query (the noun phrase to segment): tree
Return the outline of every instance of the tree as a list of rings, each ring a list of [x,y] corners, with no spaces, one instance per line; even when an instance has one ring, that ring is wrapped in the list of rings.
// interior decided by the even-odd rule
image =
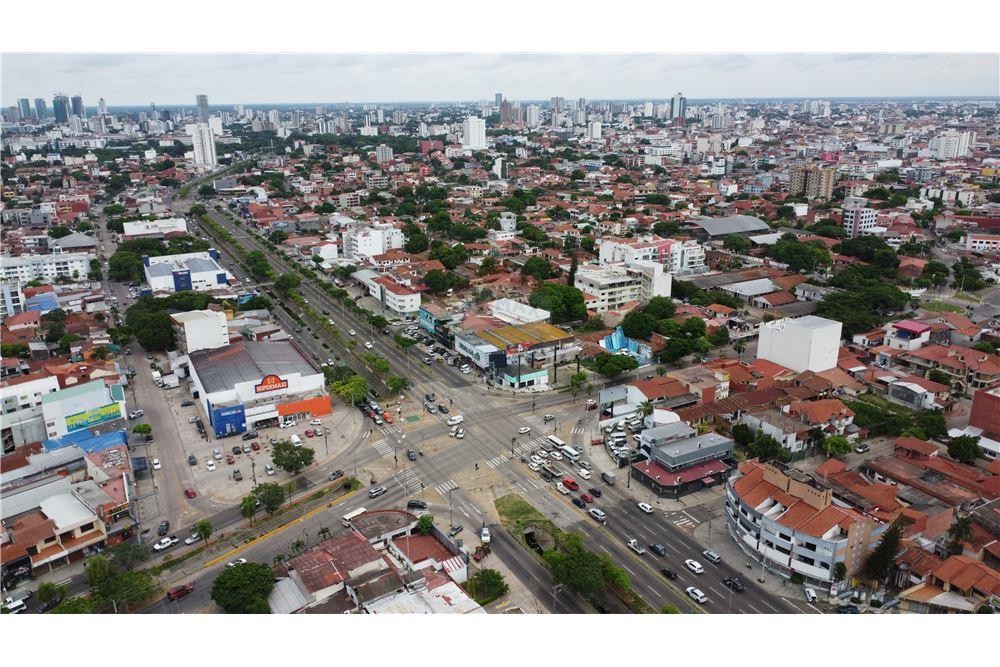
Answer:
[[[767,462],[773,460],[788,461],[790,457],[789,452],[781,446],[777,440],[771,436],[758,431],[757,435],[747,448],[748,457],[753,458],[757,458],[762,462]]]
[[[668,319],[673,317],[676,310],[676,304],[668,297],[657,296],[659,297],[652,297],[646,305],[641,309],[646,313],[652,316],[658,320]]]
[[[94,608],[94,601],[88,597],[77,597],[64,600],[49,613],[56,614],[89,614],[93,612]]]
[[[498,263],[496,259],[492,257],[486,257],[481,263],[477,273],[478,276],[484,276],[489,275],[495,271],[498,265]]]
[[[101,555],[97,555],[89,557],[85,564],[85,569],[89,586],[93,588],[97,587],[106,579],[110,577],[112,573],[110,563],[107,558]]]
[[[126,319],[130,329],[141,346],[148,351],[166,351],[174,346],[174,332],[170,316],[165,310],[147,311],[139,311],[133,316],[131,311],[140,305],[136,304],[127,310]]]
[[[614,377],[619,375],[624,372],[636,369],[639,366],[635,359],[627,355],[617,354],[602,353],[594,356],[594,367],[597,372],[608,377]]]
[[[946,386],[951,387],[952,383],[952,379],[950,375],[938,369],[931,369],[928,373],[927,377],[932,381]]]
[[[55,239],[59,239],[69,235],[72,233],[72,230],[65,226],[56,224],[50,227],[47,233],[51,238]]]
[[[834,580],[838,582],[843,581],[846,577],[847,573],[847,569],[846,564],[842,561],[838,561],[834,564],[832,572]]]
[[[587,374],[583,371],[572,374],[569,379],[569,387],[573,396],[574,403],[579,392],[583,387],[587,380]]]
[[[847,453],[851,451],[851,446],[849,441],[843,436],[836,435],[826,437],[821,446],[828,457],[838,456]]]
[[[123,602],[129,605],[135,605],[155,594],[158,588],[151,575],[143,571],[127,571],[105,579],[99,586],[97,592],[100,599],[109,607]]]
[[[354,375],[342,381],[336,382],[331,385],[331,390],[349,404],[353,404],[362,399],[368,394],[368,385],[366,379],[358,375]]]
[[[313,463],[315,453],[313,449],[302,446],[295,447],[290,441],[280,441],[272,446],[272,460],[276,466],[294,475],[298,474],[301,470]]]
[[[554,274],[552,266],[544,258],[537,256],[533,256],[524,263],[520,272],[522,276],[532,276],[541,281],[551,278]]]
[[[139,424],[133,427],[132,432],[141,435],[149,435],[152,433],[152,429],[151,425],[142,423],[144,424]]]
[[[191,206],[189,210],[190,215],[194,216],[199,217],[206,214],[207,210],[205,206],[199,203],[196,203]]]
[[[501,573],[496,570],[488,568],[485,568],[478,571],[471,579],[471,584],[470,588],[474,593],[474,598],[482,604],[499,598],[508,593],[509,587]]]
[[[197,192],[199,196],[204,197],[209,197],[214,196],[216,192],[214,187],[209,184],[204,184],[199,187]]]
[[[141,257],[136,253],[123,250],[119,250],[112,254],[108,261],[108,277],[113,280],[126,281],[137,281],[141,279],[143,274],[143,263]]]
[[[44,604],[55,601],[57,604],[63,600],[68,590],[66,586],[50,582],[45,582],[40,584],[37,590],[37,595],[40,602]]]
[[[943,437],[947,435],[947,423],[941,411],[937,410],[921,413],[917,418],[917,425],[924,433],[927,438],[935,439]]]
[[[716,328],[708,338],[709,342],[714,346],[719,347],[729,344],[729,328],[723,325]]]
[[[431,514],[424,514],[419,517],[416,527],[416,531],[421,535],[429,535],[433,529],[434,519]]]
[[[732,436],[735,444],[741,447],[746,447],[753,441],[754,437],[753,432],[747,424],[740,423],[733,426],[732,431]]]
[[[962,542],[970,541],[973,536],[973,521],[971,516],[959,516],[948,530],[950,541],[947,548],[950,555],[961,555],[964,549]]]
[[[259,499],[265,510],[268,514],[272,514],[280,508],[285,498],[285,493],[283,487],[277,483],[264,483],[257,486],[254,490],[254,496]]]
[[[246,263],[253,277],[259,280],[267,280],[273,278],[273,271],[265,255],[259,251],[252,251],[246,255]]]
[[[457,277],[450,273],[436,269],[427,272],[424,276],[424,284],[430,293],[439,294],[454,288],[457,282]]]
[[[628,338],[648,340],[658,325],[658,320],[654,316],[639,309],[635,309],[625,315],[621,323],[622,331]]]
[[[973,464],[977,459],[982,457],[982,450],[978,443],[980,439],[979,436],[962,435],[951,439],[948,443],[948,453],[950,457],[962,463],[969,464]]]
[[[932,286],[937,287],[942,287],[947,284],[948,278],[950,272],[947,265],[937,260],[929,260],[922,271],[922,277],[929,280]]]
[[[257,498],[252,495],[248,495],[241,500],[240,507],[240,513],[245,518],[251,519],[251,525],[255,514],[257,506]]]
[[[390,376],[387,381],[387,385],[391,393],[402,393],[409,385],[408,381],[404,378],[399,376]]]
[[[564,538],[562,543],[558,548],[547,551],[543,554],[543,558],[550,570],[554,580],[565,585],[572,591],[583,594],[592,594],[601,590],[604,586],[604,581],[601,561],[595,554],[584,547],[582,543],[582,538],[579,534],[571,533]]]
[[[863,569],[866,576],[876,582],[881,582],[885,580],[891,571],[898,553],[903,530],[902,522],[897,519],[883,532],[882,537],[878,544],[871,552],[865,561]]]
[[[109,553],[110,559],[119,564],[128,571],[132,571],[137,565],[147,560],[148,554],[146,550],[138,544],[134,544],[130,542],[122,542],[110,548]]]
[[[293,291],[299,288],[301,284],[301,278],[296,273],[286,273],[279,276],[274,282],[275,289],[280,293],[287,296]]]
[[[563,285],[546,283],[539,286],[532,292],[529,298],[529,303],[532,307],[547,310],[551,315],[551,321],[555,324],[581,320],[586,317],[586,308],[582,293],[579,289],[567,285]]]
[[[680,609],[676,606],[672,604],[663,604],[660,608],[660,613],[667,614],[681,614]]]
[[[206,544],[214,530],[211,521],[207,519],[203,519],[196,522],[193,526],[193,534]]]
[[[726,236],[723,242],[723,247],[726,249],[738,254],[744,254],[751,249],[751,244],[749,240],[744,237],[735,234],[731,234]]]
[[[404,245],[404,250],[409,253],[421,253],[426,251],[429,246],[429,240],[427,236],[421,233],[409,235]]]
[[[268,566],[258,563],[247,563],[231,568],[225,568],[213,582],[212,591],[212,599],[227,613],[241,614],[250,613],[271,613],[267,599],[274,586],[273,573]]]

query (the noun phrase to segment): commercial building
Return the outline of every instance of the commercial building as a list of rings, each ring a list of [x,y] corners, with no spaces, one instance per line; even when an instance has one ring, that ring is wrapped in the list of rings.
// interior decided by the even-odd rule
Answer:
[[[217,158],[214,135],[210,126],[206,123],[198,123],[187,126],[188,132],[191,137],[194,156],[195,165],[201,167],[213,167],[217,165]]]
[[[126,241],[140,238],[167,239],[177,236],[187,235],[187,221],[183,218],[166,218],[154,220],[143,220],[123,223],[123,236]]]
[[[86,117],[85,107],[81,95],[77,94],[71,98],[71,115],[75,116],[82,119]]]
[[[54,392],[47,393],[42,396],[42,411],[47,438],[57,438],[76,431],[87,429],[126,417],[126,409],[124,387],[119,384],[108,385],[102,378]]]
[[[0,258],[0,264],[3,270],[3,279],[15,283],[24,283],[36,280],[47,282],[53,282],[60,277],[85,279],[90,271],[90,262],[92,255],[81,253],[59,253],[48,255],[23,255],[16,257],[4,256]]]
[[[796,471],[758,462],[754,459],[740,464],[738,473],[727,481],[725,508],[727,528],[741,550],[764,567],[788,579],[797,573],[808,583],[829,587],[835,582],[834,565],[844,563],[848,578],[863,567],[865,559],[888,525],[867,514],[834,504],[832,490],[813,487],[809,478]]]
[[[664,272],[664,265],[651,261],[637,261],[624,266],[609,266],[598,268],[579,268],[575,276],[574,286],[582,291],[588,309],[600,313],[619,309],[630,303],[638,305],[647,303],[651,297],[669,297],[671,292],[671,274]]]
[[[228,282],[232,277],[218,262],[218,253],[213,248],[206,252],[190,253],[150,257],[143,256],[143,269],[150,291],[155,294],[171,293],[190,290],[207,292],[216,291],[229,291]]]
[[[203,124],[209,123],[209,112],[207,95],[203,94],[198,94],[196,97],[196,102],[198,123]]]
[[[757,217],[746,215],[732,215],[719,218],[692,218],[689,222],[700,229],[710,239],[720,239],[733,234],[747,236],[771,231],[770,225]]]
[[[54,376],[45,376],[29,375],[8,379],[0,384],[0,409],[2,416],[0,423],[0,436],[2,436],[3,452],[8,453],[19,447],[32,442],[38,442],[48,437],[43,416],[42,397],[59,391],[58,379]]]
[[[878,212],[874,209],[866,207],[844,207],[842,214],[842,226],[845,232],[846,238],[854,238],[859,236],[868,232],[877,225],[878,217]]]
[[[371,296],[379,301],[383,307],[398,315],[416,315],[420,309],[421,301],[421,293],[414,290],[374,271],[369,269],[363,269],[352,274],[352,278],[365,287]]]
[[[229,344],[230,340],[226,315],[222,311],[202,310],[176,313],[170,315],[176,333],[175,338],[178,342],[183,352],[190,354],[199,350],[220,348]]]
[[[324,375],[311,365],[291,342],[257,342],[245,341],[210,350],[200,350],[189,354],[193,394],[202,404],[216,437],[223,437],[259,427],[277,425],[279,420],[308,419],[332,413],[330,399],[326,390]]]
[[[473,150],[482,150],[486,149],[486,135],[485,118],[470,116],[465,119],[463,126],[463,147]]]
[[[70,102],[68,96],[60,93],[55,95],[53,98],[53,109],[55,121],[57,123],[68,123],[70,114]]]
[[[791,168],[789,178],[789,196],[804,195],[808,198],[816,198],[829,199],[832,195],[833,188],[836,172],[834,168],[822,168],[815,165],[806,165]]]
[[[686,99],[681,92],[677,92],[671,101],[671,108],[670,115],[671,119],[685,118],[686,109]]]
[[[682,422],[675,422],[647,429],[639,437],[639,449],[648,459],[631,465],[629,473],[633,479],[648,487],[659,496],[675,498],[724,482],[730,469],[726,461],[732,459],[734,440],[713,432],[699,435],[695,429]]]
[[[45,119],[47,116],[47,106],[45,100],[42,98],[35,98],[34,102],[35,106],[35,111],[39,119]]]
[[[759,337],[757,358],[767,360],[798,372],[809,371],[820,372],[834,368],[837,362],[843,323],[812,315],[796,319],[783,319],[762,323],[759,328]]]

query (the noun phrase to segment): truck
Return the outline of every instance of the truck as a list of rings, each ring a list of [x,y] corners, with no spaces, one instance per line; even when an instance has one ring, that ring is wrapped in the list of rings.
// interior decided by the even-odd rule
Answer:
[[[301,445],[302,442],[300,437],[296,434],[292,434],[289,439],[292,444],[297,447]]]
[[[171,388],[175,388],[179,386],[179,379],[175,372],[170,374],[162,376],[162,387],[165,389]]]
[[[601,472],[601,479],[609,485],[614,485],[615,481],[615,474],[609,471]]]
[[[162,375],[159,370],[153,370],[151,374],[155,385],[162,388],[163,384]]]

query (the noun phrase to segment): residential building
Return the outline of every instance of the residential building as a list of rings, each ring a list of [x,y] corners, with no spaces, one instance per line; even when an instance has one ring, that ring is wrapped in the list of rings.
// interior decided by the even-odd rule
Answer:
[[[465,119],[463,127],[463,147],[473,150],[482,150],[486,149],[486,134],[485,119],[474,116],[470,116]]]
[[[368,269],[363,269],[352,274],[352,278],[367,289],[372,297],[376,299],[387,309],[400,316],[412,316],[417,314],[420,309],[421,301],[421,293],[399,283],[390,278],[379,274],[375,271]]]
[[[854,238],[869,232],[872,228],[876,226],[878,218],[878,212],[874,209],[866,207],[844,207],[842,214],[842,226],[845,232],[846,238]]]
[[[976,132],[968,131],[964,132],[948,131],[932,138],[928,144],[928,149],[933,156],[940,160],[948,160],[967,156],[970,148],[976,141]]]
[[[46,101],[42,98],[35,98],[34,102],[35,106],[35,111],[38,118],[44,120],[47,116],[47,108]]]
[[[3,444],[3,453],[8,453],[19,447],[29,443],[43,440],[48,437],[43,416],[42,401],[44,396],[59,391],[58,379],[51,375],[32,374],[6,380],[0,383],[0,404],[3,416],[0,425],[0,434]]]
[[[92,255],[80,253],[60,253],[48,255],[23,255],[16,257],[0,256],[0,265],[3,271],[2,278],[12,283],[25,283],[35,280],[53,282],[60,277],[85,279],[90,270],[90,262]]]
[[[980,234],[976,234],[969,232],[966,237],[965,244],[966,250],[973,252],[985,254],[995,254],[1000,253],[1000,235]]]
[[[651,297],[660,296],[669,297],[671,292],[671,275],[664,272],[664,265],[651,261],[634,261],[625,266],[610,266],[590,268],[582,267],[578,268],[575,278],[574,286],[584,292],[584,298],[588,309],[600,313],[617,310],[630,303],[637,305],[646,304]]]
[[[899,592],[900,610],[912,613],[974,613],[982,606],[990,607],[993,613],[1000,613],[1000,572],[975,558],[963,555],[952,555],[933,570],[927,580]]]
[[[392,148],[384,144],[381,144],[376,147],[376,162],[380,165],[393,160],[394,156],[394,152]]]
[[[790,169],[789,192],[791,196],[803,195],[810,199],[815,198],[829,199],[832,195],[833,188],[836,172],[834,168],[822,168],[815,165],[796,166]]]
[[[197,121],[200,124],[209,124],[209,114],[208,97],[204,94],[198,94],[196,97]]]
[[[927,324],[910,320],[902,320],[885,326],[886,333],[883,344],[893,349],[912,351],[919,349],[930,341],[931,326]]]
[[[831,490],[815,488],[808,477],[794,470],[760,462],[754,459],[740,463],[738,475],[731,476],[726,485],[725,511],[727,528],[741,550],[750,558],[787,579],[798,573],[806,582],[828,587],[835,582],[834,565],[843,562],[849,577],[861,570],[866,558],[888,525],[868,514],[834,504]]]
[[[693,240],[681,241],[650,236],[640,240],[607,238],[603,239],[599,247],[599,261],[602,265],[622,263],[628,264],[640,261],[651,261],[663,264],[669,273],[675,275],[688,275],[707,271],[704,246]]]
[[[390,250],[402,248],[405,242],[403,232],[395,227],[392,223],[384,222],[375,222],[365,226],[359,223],[355,223],[342,229],[342,246],[346,259],[364,259],[383,254]]]
[[[214,167],[218,164],[215,143],[215,138],[210,126],[206,123],[196,123],[188,126],[188,132],[191,137],[194,156],[195,165],[201,167]]]
[[[809,370],[819,372],[834,368],[837,364],[843,323],[812,315],[796,319],[783,319],[762,323],[759,328],[759,337],[757,358],[768,360],[798,372]]]

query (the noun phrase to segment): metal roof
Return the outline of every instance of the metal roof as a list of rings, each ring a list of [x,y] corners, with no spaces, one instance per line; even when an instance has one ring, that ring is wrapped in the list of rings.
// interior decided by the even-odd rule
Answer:
[[[690,220],[691,223],[702,228],[710,236],[719,236],[760,231],[770,231],[770,227],[762,220],[753,216],[741,215],[733,215],[720,218],[695,218]]]
[[[286,341],[257,342],[251,341],[242,341],[237,343],[214,349],[200,350],[190,354],[189,358],[205,391],[209,393],[230,390],[237,384],[259,380],[264,376],[273,374],[281,376],[296,373],[306,376],[318,373],[292,344]]]

